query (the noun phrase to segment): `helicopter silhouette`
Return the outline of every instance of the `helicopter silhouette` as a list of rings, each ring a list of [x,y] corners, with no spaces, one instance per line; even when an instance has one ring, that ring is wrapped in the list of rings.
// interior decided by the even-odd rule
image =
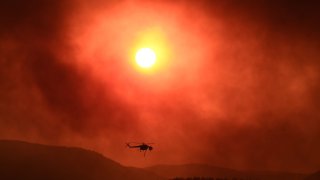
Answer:
[[[127,147],[130,148],[137,148],[141,151],[139,152],[143,151],[144,153],[144,158],[148,149],[149,151],[153,150],[153,147],[149,144],[155,144],[153,143],[133,143],[136,144],[140,144],[138,145],[130,145],[130,143],[126,143]]]

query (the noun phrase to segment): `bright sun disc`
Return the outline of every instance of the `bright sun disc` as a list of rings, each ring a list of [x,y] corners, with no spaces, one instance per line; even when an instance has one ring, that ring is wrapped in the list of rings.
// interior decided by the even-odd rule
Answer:
[[[148,48],[142,48],[138,50],[135,57],[136,61],[136,62],[140,67],[145,68],[149,68],[155,64],[156,60],[156,55],[154,51],[152,49]]]

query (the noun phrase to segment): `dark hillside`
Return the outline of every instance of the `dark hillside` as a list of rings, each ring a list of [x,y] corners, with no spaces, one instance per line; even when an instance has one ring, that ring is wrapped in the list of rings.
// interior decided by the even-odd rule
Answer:
[[[310,175],[304,179],[307,180],[320,180],[320,171],[319,171],[315,173]]]
[[[101,180],[106,179],[110,180],[129,179],[163,179],[149,172],[136,168],[131,168],[125,167],[95,152],[86,150],[79,148],[74,148],[51,146],[27,143],[25,142],[1,140],[0,143],[0,171],[1,179],[8,179],[13,180],[17,179],[30,180],[44,180],[42,179],[51,180]]]
[[[183,165],[159,165],[146,168],[148,170],[160,176],[172,179],[179,177],[181,178],[200,177],[204,177],[218,179],[231,180],[235,179],[250,180],[302,180],[307,176],[303,174],[294,173],[278,172],[270,172],[248,171],[239,171],[231,169],[218,167],[202,164],[185,164]]]

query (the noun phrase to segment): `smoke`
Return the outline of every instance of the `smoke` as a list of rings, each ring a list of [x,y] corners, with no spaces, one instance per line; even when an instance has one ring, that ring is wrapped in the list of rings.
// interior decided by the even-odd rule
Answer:
[[[98,151],[115,160],[127,165],[144,166],[161,163],[183,163],[196,162],[241,169],[280,170],[306,172],[317,170],[320,164],[320,146],[317,142],[320,136],[319,95],[319,32],[317,3],[310,1],[299,2],[283,1],[278,2],[260,1],[119,1],[43,1],[33,0],[29,2],[15,0],[0,2],[0,138],[19,139],[50,144],[80,146]],[[153,72],[141,72],[132,64],[132,55],[143,37],[153,37],[148,41],[142,41],[161,49],[160,64]],[[123,148],[126,141],[155,142],[155,151],[143,162],[140,155]]]

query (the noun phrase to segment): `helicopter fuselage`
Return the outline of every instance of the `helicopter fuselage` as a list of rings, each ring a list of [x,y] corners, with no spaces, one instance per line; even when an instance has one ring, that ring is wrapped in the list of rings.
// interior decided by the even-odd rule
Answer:
[[[153,148],[150,146],[146,144],[139,145],[135,146],[132,146],[129,144],[126,145],[130,148],[139,148],[140,151],[145,151],[149,149],[151,151]]]

